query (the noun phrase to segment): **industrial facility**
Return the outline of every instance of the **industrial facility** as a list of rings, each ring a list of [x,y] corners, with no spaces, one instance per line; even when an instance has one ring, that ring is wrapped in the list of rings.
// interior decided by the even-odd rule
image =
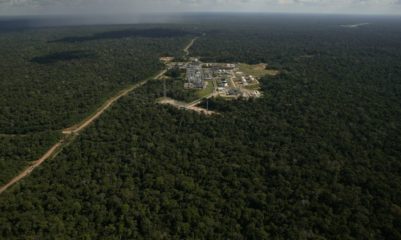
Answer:
[[[170,63],[170,68],[177,68],[186,73],[184,87],[187,89],[197,89],[199,90],[208,88],[212,86],[213,95],[231,98],[242,97],[246,98],[255,97],[260,97],[261,93],[254,88],[260,85],[257,78],[251,75],[240,72],[239,65],[232,63],[204,63],[195,58],[190,58],[189,62],[174,62]]]
[[[200,62],[195,61],[187,65],[186,70],[186,76],[187,82],[185,85],[185,87],[190,89],[195,88],[202,89],[206,86],[205,79],[205,73]]]

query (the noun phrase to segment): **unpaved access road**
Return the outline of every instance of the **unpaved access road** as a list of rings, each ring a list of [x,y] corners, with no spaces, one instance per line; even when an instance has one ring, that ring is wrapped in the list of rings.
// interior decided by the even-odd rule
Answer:
[[[204,108],[196,106],[201,103],[204,98],[202,98],[190,103],[181,102],[170,98],[164,98],[158,101],[161,104],[167,104],[175,107],[179,109],[184,109],[194,111],[203,114],[208,115],[212,115],[219,114],[218,112],[212,111]],[[210,95],[205,98],[210,98],[214,96],[214,94],[210,94]]]
[[[198,38],[197,36],[196,38],[192,39],[190,43],[184,48],[184,51],[187,57],[189,54],[189,50],[193,45]]]
[[[148,79],[141,82],[127,88],[121,91],[116,95],[107,100],[96,112],[86,119],[80,123],[69,128],[63,130],[63,134],[69,135],[70,134],[76,134],[80,132],[86,128],[93,122],[98,118],[109,108],[117,101],[122,97],[125,96],[132,91],[142,86],[150,80]],[[157,79],[164,75],[165,74],[167,70],[165,69],[151,79]]]
[[[0,187],[0,195],[5,191],[18,182],[27,176],[44,162],[49,159],[56,156],[69,141],[67,140],[71,135],[78,134],[88,127],[92,123],[98,118],[117,101],[122,97],[125,96],[132,91],[146,84],[149,80],[154,79],[158,79],[162,77],[167,71],[167,65],[166,68],[159,72],[156,76],[148,78],[134,85],[128,87],[124,89],[109,99],[98,109],[90,116],[84,120],[80,123],[68,128],[63,130],[64,137],[57,143],[50,148],[42,157],[35,161],[16,176],[4,185]],[[193,45],[197,38],[195,38],[183,49],[186,54],[189,55],[189,48]]]
[[[56,144],[51,147],[41,158],[36,161],[32,162],[34,163],[28,167],[18,175],[12,179],[7,183],[0,188],[0,195],[10,187],[16,183],[30,174],[33,170],[39,166],[50,157],[59,149],[60,149],[63,144],[63,139]]]
[[[78,134],[86,128],[98,118],[118,100],[132,91],[142,86],[147,83],[151,79],[155,79],[159,78],[165,74],[167,70],[165,69],[158,73],[155,77],[144,80],[121,91],[116,95],[112,97],[103,104],[96,112],[79,124],[73,126],[67,129],[63,130],[64,138],[54,145],[41,157],[26,168],[15,177],[8,182],[4,185],[0,187],[0,195],[9,188],[27,176],[44,162],[50,158],[55,157],[59,151],[63,148],[67,142],[67,137],[73,134]]]

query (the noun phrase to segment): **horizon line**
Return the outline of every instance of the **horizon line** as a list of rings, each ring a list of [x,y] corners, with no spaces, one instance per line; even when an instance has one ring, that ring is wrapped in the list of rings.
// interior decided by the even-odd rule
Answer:
[[[249,11],[208,11],[210,12],[202,11],[193,11],[171,12],[161,12],[153,11],[155,12],[139,13],[95,13],[91,14],[71,13],[59,14],[55,13],[39,14],[0,14],[0,18],[3,17],[66,17],[70,16],[89,17],[114,16],[118,17],[137,16],[150,16],[154,15],[165,16],[171,16],[204,15],[230,14],[239,15],[301,15],[324,16],[368,16],[391,17],[401,17],[401,13],[387,13],[389,14],[381,13],[349,13],[327,12],[296,12],[271,12]]]

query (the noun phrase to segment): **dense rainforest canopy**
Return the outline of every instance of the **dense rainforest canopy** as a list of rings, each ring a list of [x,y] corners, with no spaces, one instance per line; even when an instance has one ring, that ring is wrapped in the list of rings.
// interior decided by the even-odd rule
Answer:
[[[187,43],[193,34],[180,29],[162,28],[155,26],[116,26],[112,27],[82,27],[30,29],[13,32],[0,32],[0,88],[3,92],[0,96],[0,133],[18,133],[22,134],[53,130],[58,130],[68,127],[84,118],[87,114],[95,109],[106,99],[125,86],[150,76],[163,67],[158,60],[161,55],[179,55],[183,46]]]
[[[50,132],[48,131],[38,133],[22,135],[4,135],[0,134],[0,185],[6,184],[6,181],[17,175],[20,170],[24,167],[28,165],[30,161],[37,159],[53,144],[58,140],[61,134],[55,131]]]
[[[61,134],[55,132],[76,124],[89,115],[107,99],[126,86],[153,75],[157,71],[165,66],[159,62],[159,57],[163,55],[180,56],[182,48],[196,33],[178,28],[154,26],[99,26],[27,29],[22,28],[12,32],[9,28],[4,29],[0,23],[0,90],[0,184],[3,184],[30,162],[39,158],[53,144],[58,141]]]
[[[209,116],[156,104],[156,99],[162,96],[163,82],[154,80],[122,99],[78,137],[55,158],[47,162],[28,178],[0,196],[0,236],[6,239],[293,239],[401,239],[401,65],[401,23],[399,19],[370,18],[371,25],[351,29],[340,27],[347,19],[317,18],[240,17],[235,20],[216,17],[218,24],[211,24],[207,20],[195,25],[197,30],[205,33],[193,46],[190,53],[208,60],[253,63],[265,62],[282,73],[275,77],[265,77],[261,80],[264,95],[262,99],[228,101],[213,98],[208,106],[222,114]],[[194,96],[183,91],[179,82],[169,81],[169,95],[175,94],[182,99],[189,99]],[[150,76],[156,72],[156,68],[143,75]],[[186,29],[193,29],[192,25],[185,25]]]

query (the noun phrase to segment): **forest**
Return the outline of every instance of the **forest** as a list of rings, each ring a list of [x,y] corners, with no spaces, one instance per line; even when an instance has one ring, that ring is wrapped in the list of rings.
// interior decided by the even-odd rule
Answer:
[[[0,185],[6,184],[6,181],[12,178],[17,175],[20,170],[27,166],[30,162],[39,158],[43,153],[47,151],[51,145],[58,141],[60,137],[61,133],[54,131],[47,131],[38,133],[23,135],[0,135],[0,145],[1,149],[0,154]]]
[[[179,55],[183,46],[190,40],[194,33],[169,27],[147,26],[115,26],[47,28],[21,30],[12,32],[7,31],[0,35],[0,88],[2,92],[0,99],[0,133],[17,134],[25,134],[66,128],[78,122],[92,112],[108,98],[126,86],[149,77],[164,66],[157,60],[162,55]]]
[[[25,28],[14,30],[0,28],[0,87],[1,91],[0,106],[0,184],[4,184],[25,167],[45,153],[48,148],[61,139],[61,130],[71,126],[81,121],[101,105],[107,99],[126,86],[151,76],[164,67],[159,61],[159,57],[163,55],[180,56],[182,47],[197,33],[165,26],[132,26],[97,26],[29,29]],[[69,41],[72,37],[82,41]]]
[[[190,20],[182,29],[190,30],[194,26],[203,33],[191,50],[192,55],[215,61],[254,63],[266,63],[282,72],[276,77],[265,77],[261,80],[264,97],[259,99],[226,101],[218,98],[209,101],[209,107],[222,114],[207,116],[155,103],[164,94],[161,80],[153,80],[121,100],[78,137],[55,158],[49,161],[27,178],[0,196],[0,236],[5,239],[339,239],[401,239],[401,65],[401,20],[388,18],[368,19],[371,24],[359,28],[349,29],[340,27],[345,22],[367,22],[366,19],[335,19],[331,17],[287,17],[239,16],[235,18],[210,16]],[[183,91],[180,83],[169,81],[167,93],[181,99],[192,99],[192,93]]]

